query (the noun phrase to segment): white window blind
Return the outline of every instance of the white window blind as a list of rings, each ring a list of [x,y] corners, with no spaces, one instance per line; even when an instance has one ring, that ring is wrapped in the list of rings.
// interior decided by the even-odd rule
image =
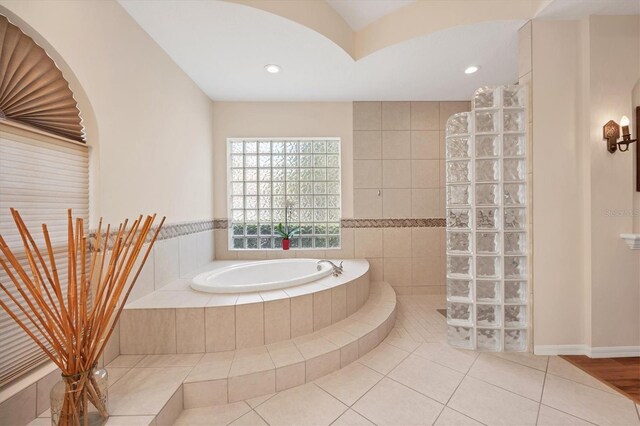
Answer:
[[[0,126],[0,233],[14,253],[19,257],[25,270],[29,271],[22,243],[9,210],[13,207],[19,211],[41,250],[45,247],[41,224],[46,222],[55,252],[55,256],[60,282],[66,286],[67,280],[67,209],[72,208],[74,217],[84,217],[85,233],[88,229],[89,202],[88,148],[83,145],[61,141],[40,135],[11,134]],[[4,311],[0,309],[0,387],[4,385],[47,359],[38,347],[28,336]],[[14,296],[22,303],[22,299],[4,270],[0,267],[0,282],[8,288],[14,290]],[[11,307],[15,306],[4,293],[0,291],[3,302]],[[34,335],[40,336],[33,327]]]

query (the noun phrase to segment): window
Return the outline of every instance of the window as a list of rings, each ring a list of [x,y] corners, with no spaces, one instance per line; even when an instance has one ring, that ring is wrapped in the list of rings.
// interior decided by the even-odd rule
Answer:
[[[306,249],[340,248],[341,191],[340,184],[340,138],[319,138],[237,139],[228,139],[229,189],[229,248],[238,250],[249,249],[281,249],[281,238],[274,233],[274,227],[279,224],[300,227],[300,234],[291,239],[291,248]]]
[[[46,222],[56,255],[57,271],[61,283],[67,283],[67,264],[66,260],[67,244],[67,208],[72,208],[74,216],[84,218],[85,232],[88,232],[89,199],[88,149],[86,145],[58,139],[29,131],[14,129],[0,122],[0,233],[19,259],[24,269],[29,271],[28,262],[20,238],[9,210],[12,206],[19,211],[41,250],[45,245],[40,225]],[[0,347],[0,387],[48,359],[40,349],[4,310],[0,310],[0,333],[2,340]],[[24,301],[2,268],[0,268],[0,280],[20,302]],[[1,291],[0,299],[10,307],[15,308],[14,303]],[[20,314],[21,319],[25,319],[24,314]]]

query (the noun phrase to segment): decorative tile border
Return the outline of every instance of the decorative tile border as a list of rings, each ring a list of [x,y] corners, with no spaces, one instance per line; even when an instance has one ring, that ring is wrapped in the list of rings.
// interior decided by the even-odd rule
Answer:
[[[446,227],[446,222],[445,218],[410,218],[408,219],[342,219],[341,224],[342,228],[407,228],[430,227]]]
[[[182,223],[168,224],[164,225],[157,237],[157,240],[162,240],[169,239],[191,234],[202,232],[209,230],[213,230],[215,225],[213,220],[199,220],[201,221],[180,222]],[[115,241],[116,233],[111,233],[109,237],[108,248],[112,248]],[[158,226],[154,226],[147,237],[147,242],[149,242],[153,236]],[[94,239],[96,235],[96,230],[90,230],[90,240],[93,248]],[[102,239],[106,236],[105,232],[102,233]]]
[[[229,225],[229,220],[227,219],[214,219],[213,222],[213,228],[216,229],[228,229]]]
[[[406,228],[429,227],[446,227],[446,222],[445,218],[408,218],[404,219],[341,219],[341,228]],[[227,219],[214,219],[213,224],[213,229],[228,229],[230,221]]]

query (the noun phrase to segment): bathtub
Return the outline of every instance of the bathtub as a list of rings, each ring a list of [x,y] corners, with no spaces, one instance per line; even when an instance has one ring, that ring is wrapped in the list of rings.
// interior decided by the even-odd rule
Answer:
[[[332,270],[331,265],[325,262],[318,264],[319,260],[315,259],[280,259],[237,264],[202,273],[192,279],[191,286],[194,290],[211,293],[242,293],[264,291],[287,288],[312,282],[331,274]]]

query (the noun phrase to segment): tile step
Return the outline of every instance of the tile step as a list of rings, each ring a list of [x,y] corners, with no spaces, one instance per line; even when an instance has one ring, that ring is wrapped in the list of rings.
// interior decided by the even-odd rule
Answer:
[[[106,367],[111,370],[130,369],[110,387],[110,412],[112,416],[154,416],[156,424],[172,424],[183,409],[225,404],[269,394],[304,384],[342,368],[366,354],[380,343],[394,326],[396,313],[396,294],[387,282],[372,282],[368,300],[359,310],[345,319],[311,334],[285,341],[256,347],[231,351],[200,354],[153,355],[127,355],[118,357]],[[153,380],[154,374],[167,376],[166,385],[147,386],[148,380]],[[153,374],[139,371],[154,368]],[[141,402],[137,404],[134,400],[139,398]]]

